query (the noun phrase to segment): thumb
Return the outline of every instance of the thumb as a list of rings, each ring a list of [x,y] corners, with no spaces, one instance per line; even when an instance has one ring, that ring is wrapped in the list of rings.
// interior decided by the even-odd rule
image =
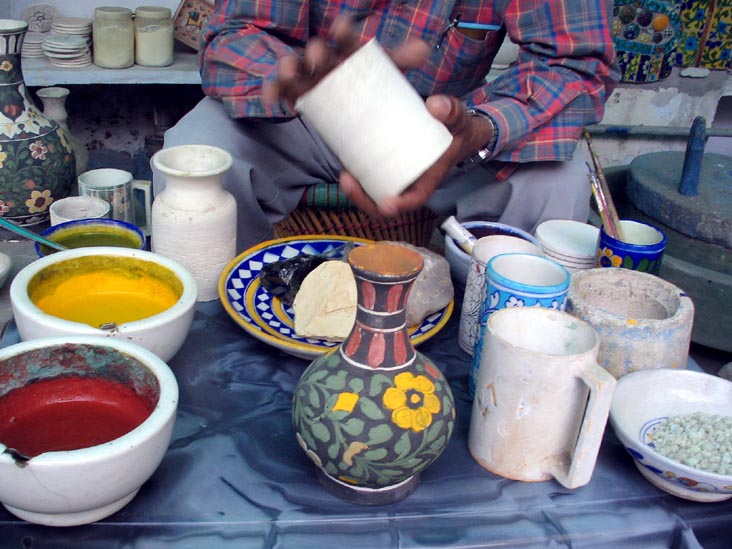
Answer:
[[[455,97],[444,95],[435,95],[427,98],[426,105],[428,110],[435,118],[443,123],[453,133],[465,122],[464,110],[460,101]]]

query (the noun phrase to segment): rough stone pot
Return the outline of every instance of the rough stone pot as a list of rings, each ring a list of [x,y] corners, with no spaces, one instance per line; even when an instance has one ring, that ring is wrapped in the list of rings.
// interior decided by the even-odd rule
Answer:
[[[634,371],[653,368],[671,368],[682,369],[686,367],[694,315],[694,304],[687,294],[674,285],[654,275],[625,269],[596,268],[573,273],[567,300],[567,312],[590,323],[600,335],[600,346],[598,362],[617,378]]]

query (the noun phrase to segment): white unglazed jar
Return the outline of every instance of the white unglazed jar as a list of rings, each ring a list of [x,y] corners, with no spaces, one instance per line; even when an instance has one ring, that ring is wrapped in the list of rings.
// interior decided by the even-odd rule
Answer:
[[[134,44],[134,27],[132,19],[132,11],[127,8],[110,6],[96,7],[94,12],[93,29],[93,50],[94,64],[103,68],[118,69],[130,67],[134,64],[135,49]]]
[[[234,197],[223,188],[221,179],[232,165],[232,157],[228,152],[217,147],[202,145],[181,145],[160,150],[151,159],[152,167],[160,172],[164,179],[165,187],[156,197],[152,206],[152,226],[151,245],[152,251],[179,262],[195,277],[198,287],[198,301],[210,301],[218,298],[218,282],[222,271],[236,255],[237,206]]]
[[[165,7],[155,6],[141,6],[135,9],[134,25],[135,45],[135,63],[143,66],[160,67],[172,64],[174,59],[173,48],[174,41],[173,24],[171,17],[171,10]]]

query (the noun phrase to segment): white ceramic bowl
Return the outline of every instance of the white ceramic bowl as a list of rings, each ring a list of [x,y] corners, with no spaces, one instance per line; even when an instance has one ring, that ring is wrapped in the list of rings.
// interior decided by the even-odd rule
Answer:
[[[591,225],[573,220],[557,219],[543,222],[536,228],[535,235],[544,248],[546,254],[581,262],[584,260],[594,262],[599,234],[599,229]]]
[[[115,339],[81,336],[67,337],[41,339],[15,344],[0,350],[0,371],[13,373],[0,388],[0,398],[6,400],[7,392],[48,380],[52,382],[60,376],[77,375],[86,381],[102,379],[122,384],[132,389],[153,410],[138,426],[116,438],[92,446],[62,451],[45,451],[25,460],[0,441],[0,500],[11,513],[30,522],[52,526],[70,526],[94,522],[112,514],[128,503],[159,466],[169,445],[175,420],[178,400],[178,385],[170,368],[157,356],[138,345]],[[5,425],[9,419],[0,415],[0,424]],[[81,430],[82,422],[76,421],[73,428]],[[63,399],[63,393],[59,390],[58,397]]]
[[[655,369],[638,371],[626,375],[618,380],[611,407],[610,422],[616,434],[633,458],[638,469],[646,479],[659,488],[671,494],[694,501],[709,502],[725,500],[732,497],[732,475],[715,474],[696,469],[668,458],[655,451],[652,439],[653,429],[668,416],[685,416],[696,412],[728,416],[732,415],[732,383],[716,376],[688,370]]]
[[[197,296],[197,287],[194,277],[178,263],[170,259],[148,251],[113,247],[96,247],[92,248],[79,248],[55,253],[37,260],[23,268],[14,278],[10,288],[10,297],[13,314],[21,339],[25,340],[64,335],[83,335],[119,338],[138,344],[152,351],[165,361],[173,357],[185,340],[194,316]],[[68,273],[72,276],[104,270],[126,273],[134,276],[151,274],[152,279],[166,280],[174,290],[177,300],[164,310],[146,317],[125,322],[103,329],[78,321],[69,320],[44,312],[31,297],[45,291],[42,285],[49,284]]]
[[[460,224],[476,236],[476,238],[493,235],[502,235],[518,237],[528,241],[541,249],[541,246],[537,239],[527,232],[515,227],[497,222],[483,221],[465,221]],[[451,274],[454,282],[461,287],[464,287],[466,283],[471,256],[460,248],[452,237],[446,234],[444,238],[445,248],[445,257],[450,266]]]

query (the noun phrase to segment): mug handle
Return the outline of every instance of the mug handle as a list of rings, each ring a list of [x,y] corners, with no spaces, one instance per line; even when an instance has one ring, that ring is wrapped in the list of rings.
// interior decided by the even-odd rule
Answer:
[[[151,232],[151,218],[152,196],[152,186],[150,180],[132,180],[132,186],[134,219],[134,223],[139,226],[145,236],[150,236]]]
[[[590,393],[579,434],[574,448],[568,470],[558,466],[552,471],[552,476],[565,487],[571,489],[583,486],[589,482],[593,473],[606,425],[617,380],[606,370],[595,363],[582,365],[578,374],[579,379],[589,388]]]

